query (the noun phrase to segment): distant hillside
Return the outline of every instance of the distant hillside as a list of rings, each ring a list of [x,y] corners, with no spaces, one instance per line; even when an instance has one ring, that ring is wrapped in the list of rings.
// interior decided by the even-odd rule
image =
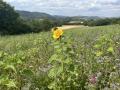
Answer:
[[[86,20],[93,19],[99,19],[99,17],[95,16],[77,16],[69,17],[65,16],[53,15],[48,14],[39,12],[35,12],[25,11],[21,11],[17,10],[17,11],[20,15],[22,18],[27,19],[42,19],[46,18],[51,19],[63,19],[68,18],[72,20],[81,20],[82,19]]]
[[[53,16],[45,13],[36,12],[24,11],[18,11],[17,9],[17,13],[19,13],[22,18],[27,19],[40,19],[49,18],[53,18]]]
[[[100,17],[96,16],[75,16],[71,17],[72,19],[73,20],[77,20],[75,21],[79,20],[77,21],[82,20],[88,20],[95,19],[93,20],[98,19],[100,19]]]

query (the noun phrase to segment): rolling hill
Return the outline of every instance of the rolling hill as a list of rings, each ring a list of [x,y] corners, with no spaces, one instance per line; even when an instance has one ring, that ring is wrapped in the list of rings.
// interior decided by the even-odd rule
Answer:
[[[37,12],[23,11],[18,11],[17,9],[17,13],[19,13],[22,18],[27,19],[40,19],[49,18],[53,18],[53,16],[45,13]]]
[[[61,19],[70,18],[72,20],[79,20],[83,19],[85,20],[88,19],[86,20],[91,19],[98,19],[101,17],[93,16],[71,16],[73,17],[67,16],[54,15],[46,14],[48,13],[35,12],[25,11],[21,11],[17,10],[17,14],[18,12],[22,18],[27,19],[42,19],[46,18],[51,19]]]

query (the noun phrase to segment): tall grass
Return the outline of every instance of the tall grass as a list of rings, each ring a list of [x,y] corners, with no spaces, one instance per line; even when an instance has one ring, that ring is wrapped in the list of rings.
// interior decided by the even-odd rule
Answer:
[[[119,70],[120,67],[116,65],[120,64],[120,60],[119,62],[120,56],[120,26],[118,25],[112,25],[110,26],[88,27],[75,28],[73,29],[65,30],[64,33],[65,36],[71,36],[73,39],[73,43],[74,43],[73,47],[75,50],[78,62],[81,64],[79,65],[83,65],[84,69],[83,71],[86,70],[86,73],[89,74],[95,74],[101,71],[106,74],[106,72],[112,72],[110,68],[112,68],[116,67],[115,73],[118,72],[120,73]],[[12,36],[4,36],[0,37],[0,58],[2,54],[3,56],[3,52],[7,53],[9,55],[1,58],[0,59],[2,61],[9,57],[16,58],[16,60],[21,59],[21,57],[25,59],[23,61],[24,65],[20,68],[27,68],[33,71],[34,73],[34,77],[31,78],[24,81],[24,79],[21,79],[25,82],[19,82],[19,79],[17,85],[22,84],[21,87],[28,87],[32,90],[35,90],[35,88],[46,90],[48,89],[47,85],[49,82],[49,80],[46,73],[49,68],[49,66],[48,61],[51,56],[53,53],[53,47],[51,44],[53,38],[52,37],[51,32],[40,32],[42,33],[35,34],[31,34]],[[102,65],[98,63],[99,60],[103,60],[106,57],[114,63],[115,64],[110,66],[105,63],[104,66],[102,63]],[[116,75],[115,79],[113,75],[114,80],[113,81],[111,80],[114,85],[120,89],[120,86],[116,84],[117,83],[120,82],[120,80]],[[18,66],[15,67],[18,69],[18,73],[20,73],[21,74],[17,76],[19,77],[24,74],[19,72]],[[103,88],[105,83],[99,82],[102,83],[100,87]],[[100,43],[101,48],[100,46],[98,50],[94,47],[99,46]],[[25,84],[28,83],[29,81],[31,86]],[[4,90],[4,88],[0,86],[0,89],[2,89]],[[113,48],[114,50],[114,51],[112,50]],[[120,75],[120,74],[118,75],[119,77]],[[18,79],[17,77],[16,81]],[[102,78],[102,79],[106,80],[103,78]],[[102,52],[103,54],[100,53]],[[115,81],[116,83],[114,84]],[[89,88],[92,86],[88,87]]]

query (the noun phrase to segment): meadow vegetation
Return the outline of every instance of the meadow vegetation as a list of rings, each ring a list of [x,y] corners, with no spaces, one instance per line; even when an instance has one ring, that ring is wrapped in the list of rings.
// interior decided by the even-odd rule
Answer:
[[[0,39],[0,90],[47,90],[51,89],[56,90],[108,90],[119,90],[120,88],[120,26],[118,25],[112,25],[110,26],[88,27],[82,27],[66,30],[63,31],[63,33],[59,32],[55,32],[56,36],[55,35],[53,39],[53,32],[43,32],[36,34],[31,34],[11,36],[1,36]]]

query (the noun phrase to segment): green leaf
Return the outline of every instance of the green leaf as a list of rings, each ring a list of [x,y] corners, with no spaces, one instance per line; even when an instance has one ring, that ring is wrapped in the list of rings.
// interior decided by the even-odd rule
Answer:
[[[53,47],[56,49],[61,48],[59,47],[61,46],[57,45]]]
[[[55,88],[56,84],[57,83],[53,82],[49,84],[48,87],[50,89],[51,89]]]
[[[4,69],[8,70],[9,69],[13,70],[15,73],[17,72],[15,67],[12,65],[6,65]]]
[[[4,52],[0,51],[0,58],[3,57],[3,53]]]
[[[76,53],[72,50],[68,53],[73,54],[74,54]]]
[[[63,47],[63,51],[67,51],[67,47]]]
[[[96,51],[96,56],[98,57],[104,54],[103,53],[102,51],[98,51],[97,53]]]
[[[74,64],[71,64],[69,68],[70,69],[68,70],[73,72],[75,69],[75,68]]]
[[[58,57],[57,53],[56,55],[55,53],[54,56],[53,54],[49,60],[51,62],[57,59]]]
[[[96,44],[95,46],[94,44],[94,48],[100,48],[102,46],[100,44]]]
[[[59,48],[55,51],[58,53],[62,53],[62,49],[60,48]]]
[[[0,66],[3,66],[4,64],[1,60],[0,62]]]
[[[35,74],[31,71],[33,70],[28,69],[24,69],[22,72],[22,74],[23,74],[28,77],[31,77]]]
[[[114,51],[113,47],[110,47],[106,50],[109,52],[114,53]]]
[[[54,77],[58,76],[59,75],[63,72],[63,68],[59,66],[60,67],[53,67],[49,72],[48,76],[53,78]]]
[[[7,77],[5,76],[0,76],[0,85],[3,84],[3,83]]]
[[[22,63],[21,59],[18,59],[17,62],[17,64],[22,64]]]
[[[72,60],[71,58],[66,58],[68,59],[64,60],[64,63],[69,64],[71,64]]]
[[[4,75],[2,76],[0,76],[0,85],[7,86],[9,88],[17,88],[16,84],[14,80],[10,80],[8,77],[9,76]]]
[[[9,88],[17,88],[17,87],[14,81],[13,80],[9,80],[7,84],[4,84]]]

